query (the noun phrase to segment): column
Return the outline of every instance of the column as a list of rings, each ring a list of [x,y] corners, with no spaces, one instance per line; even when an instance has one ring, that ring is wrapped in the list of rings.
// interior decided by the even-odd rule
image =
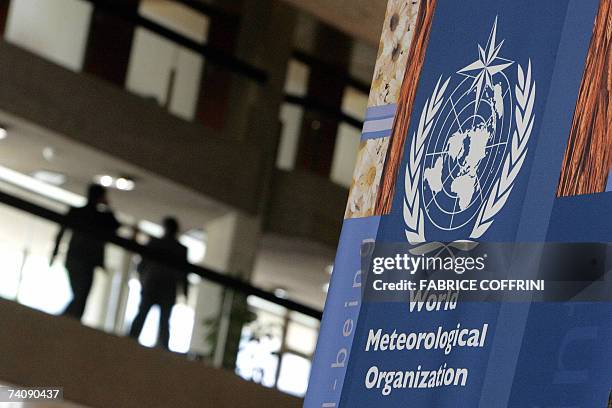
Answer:
[[[242,324],[239,311],[244,310],[243,297],[231,290],[227,290],[220,285],[203,280],[199,285],[195,310],[195,322],[190,350],[197,354],[209,356],[215,366],[222,366],[231,367],[236,354]],[[261,235],[261,225],[260,218],[237,212],[233,212],[213,220],[205,226],[207,245],[204,266],[223,272],[233,277],[248,280],[252,271],[257,250],[257,246]],[[234,321],[229,317],[233,315]]]
[[[271,0],[244,0],[240,8],[240,27],[232,45],[236,57],[268,72],[269,80],[263,85],[233,74],[229,94],[229,101],[225,113],[224,138],[236,141],[246,154],[257,156],[257,165],[241,169],[246,177],[259,181],[249,186],[248,194],[252,197],[251,214],[232,212],[209,223],[205,228],[207,235],[207,251],[204,264],[214,269],[248,281],[251,275],[261,233],[261,215],[265,212],[269,186],[275,163],[275,155],[280,133],[279,112],[284,96],[284,84],[288,62],[292,54],[296,12],[290,6]],[[234,367],[240,335],[246,314],[246,297],[204,280],[199,287],[191,349],[195,353],[210,356],[215,366]]]

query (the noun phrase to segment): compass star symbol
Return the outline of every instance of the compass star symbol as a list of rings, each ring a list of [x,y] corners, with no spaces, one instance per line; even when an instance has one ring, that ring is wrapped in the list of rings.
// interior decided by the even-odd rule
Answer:
[[[479,57],[476,61],[456,72],[465,76],[473,78],[473,82],[470,91],[476,89],[476,110],[482,97],[483,89],[483,85],[489,88],[493,88],[493,84],[492,77],[512,65],[515,62],[498,56],[504,41],[503,39],[498,45],[496,42],[497,18],[496,16],[495,21],[484,50],[479,43],[478,45]]]

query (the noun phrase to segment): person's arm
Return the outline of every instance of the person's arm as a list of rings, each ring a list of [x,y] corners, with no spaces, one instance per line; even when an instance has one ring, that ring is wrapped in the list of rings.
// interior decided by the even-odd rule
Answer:
[[[183,292],[185,296],[186,300],[188,296],[188,290],[189,286],[187,277],[188,273],[185,269],[181,275],[182,282],[181,283],[183,287]],[[188,263],[188,255],[187,257],[188,252],[186,251],[188,251],[186,247],[183,247],[183,251],[182,260],[186,263]]]
[[[52,266],[59,251],[59,247],[64,234],[66,229],[65,226],[61,226],[61,227],[55,239],[54,248],[50,257],[49,264],[49,266]]]

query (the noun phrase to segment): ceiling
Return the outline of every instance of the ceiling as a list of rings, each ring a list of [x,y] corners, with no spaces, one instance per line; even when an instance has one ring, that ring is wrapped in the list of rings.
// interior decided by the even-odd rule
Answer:
[[[298,8],[311,14],[330,25],[348,34],[353,37],[360,39],[374,45],[378,44],[386,10],[387,0],[282,0]]]
[[[387,5],[387,0],[281,0],[310,14],[345,33],[374,45],[378,45]],[[240,10],[240,0],[198,0],[202,3],[211,4],[230,12]]]
[[[36,171],[44,170],[62,173],[66,176],[66,182],[61,187],[72,192],[83,195],[87,185],[92,182],[95,175],[108,174],[115,176],[128,175],[136,181],[135,190],[128,192],[109,190],[109,198],[114,208],[121,213],[133,217],[137,220],[145,220],[156,222],[166,215],[175,215],[180,219],[183,230],[200,229],[209,221],[228,212],[230,208],[187,188],[87,146],[78,143],[19,119],[0,112],[0,123],[8,124],[9,136],[0,142],[0,165],[31,176]],[[45,148],[52,148],[54,152],[53,158],[49,160],[42,155]]]

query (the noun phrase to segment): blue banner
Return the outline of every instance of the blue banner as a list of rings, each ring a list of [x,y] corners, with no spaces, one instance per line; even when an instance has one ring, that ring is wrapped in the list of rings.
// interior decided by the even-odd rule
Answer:
[[[532,265],[546,265],[545,241],[596,243],[586,251],[588,262],[573,269],[580,276],[584,264],[600,271],[594,279],[609,282],[608,243],[612,235],[612,210],[608,164],[596,165],[601,176],[584,164],[597,155],[594,138],[599,137],[612,146],[612,134],[591,112],[611,102],[591,97],[590,84],[606,87],[605,66],[609,73],[610,15],[608,0],[436,0],[408,1],[390,0],[380,47],[394,41],[408,56],[401,90],[388,91],[396,84],[397,68],[384,62],[385,52],[381,51],[370,100],[379,104],[368,109],[362,140],[364,153],[358,160],[306,399],[304,407],[606,407],[612,386],[612,295],[584,300],[569,295],[566,300],[460,301],[448,303],[454,292],[422,309],[414,307],[415,302],[365,298],[361,292],[372,274],[384,274],[400,264],[401,255],[376,271],[362,263],[369,245],[400,243],[410,245],[409,257],[427,259],[443,252],[454,260],[458,251],[470,251],[482,242],[528,244],[528,251],[510,257],[509,279],[561,279],[557,269],[531,276]],[[410,38],[393,32],[394,24],[411,31]],[[366,167],[376,169],[368,185],[362,176]],[[468,279],[469,272],[460,271],[457,278]],[[393,74],[385,75],[385,65],[392,66]],[[557,255],[555,266],[566,262]],[[384,206],[386,194],[391,206]]]

